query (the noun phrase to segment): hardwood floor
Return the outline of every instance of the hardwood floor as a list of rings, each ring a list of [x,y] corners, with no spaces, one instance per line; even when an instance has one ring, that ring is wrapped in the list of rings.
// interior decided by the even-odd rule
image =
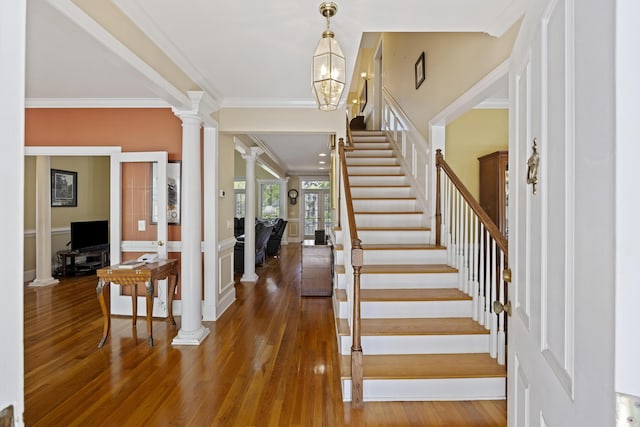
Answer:
[[[270,258],[266,265],[257,269],[260,279],[256,284],[236,283],[237,301],[217,322],[205,322],[212,334],[199,346],[170,346],[177,329],[164,320],[153,320],[155,347],[147,348],[144,318],[138,318],[138,327],[132,328],[130,318],[113,318],[111,334],[103,349],[96,348],[102,332],[102,317],[95,290],[95,276],[65,279],[58,286],[43,288],[25,288],[25,422],[27,426],[378,426],[506,426],[506,401],[468,402],[366,402],[363,410],[353,410],[341,397],[339,360],[330,298],[300,298],[300,245],[282,246],[280,258]]]

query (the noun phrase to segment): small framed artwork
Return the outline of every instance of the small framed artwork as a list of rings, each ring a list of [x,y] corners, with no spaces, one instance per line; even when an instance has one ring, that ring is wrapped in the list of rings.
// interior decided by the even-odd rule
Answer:
[[[363,87],[359,97],[360,107],[360,113],[364,112],[367,103],[368,97],[368,86],[367,81],[365,78]]]
[[[415,64],[415,88],[418,89],[425,79],[425,54],[426,53],[422,52]]]
[[[51,207],[77,207],[77,172],[51,169]]]
[[[181,161],[170,161],[167,165],[167,220],[168,224],[180,224],[181,218]],[[151,198],[151,223],[156,225],[158,217],[158,192],[157,163],[152,163],[152,174],[151,181],[152,185]]]

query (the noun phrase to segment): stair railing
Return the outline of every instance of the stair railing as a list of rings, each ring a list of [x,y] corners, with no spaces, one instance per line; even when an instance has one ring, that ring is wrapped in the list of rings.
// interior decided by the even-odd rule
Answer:
[[[350,317],[352,328],[351,363],[352,399],[352,407],[361,408],[363,404],[363,356],[361,344],[360,276],[363,263],[363,253],[361,241],[358,237],[346,159],[345,152],[354,149],[351,147],[345,147],[344,140],[339,138],[339,153],[341,169],[341,183],[344,196],[340,198],[341,202],[341,211],[347,215],[347,221],[341,221],[345,272],[346,274],[350,265],[353,269],[352,283],[349,279],[346,285],[346,290],[349,295],[348,300],[353,300],[353,309]],[[345,274],[348,279],[350,276]]]
[[[497,313],[494,308],[493,301],[499,301],[503,306],[507,299],[505,282],[502,274],[508,266],[508,244],[506,238],[463,184],[443,158],[442,152],[438,148],[436,155],[436,245],[446,245],[448,264],[458,269],[459,275],[458,288],[473,298],[472,317],[490,331],[490,356],[497,359],[499,364],[505,364],[506,330],[504,311]]]
[[[418,203],[421,204],[428,217],[433,214],[431,204],[426,202],[429,198],[429,180],[433,173],[431,166],[432,146],[423,136],[413,124],[407,115],[389,92],[383,87],[382,96],[382,121],[381,130],[385,131],[399,159],[404,171],[408,172],[407,177],[415,190]]]

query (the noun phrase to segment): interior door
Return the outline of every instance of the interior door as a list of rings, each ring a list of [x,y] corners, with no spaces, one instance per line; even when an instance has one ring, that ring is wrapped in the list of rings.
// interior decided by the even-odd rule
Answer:
[[[514,314],[509,320],[508,357],[508,425],[513,426],[576,426],[576,360],[574,352],[577,335],[584,337],[584,326],[574,324],[575,282],[573,275],[574,243],[574,118],[573,68],[574,46],[573,34],[574,2],[569,0],[538,0],[533,2],[512,55],[510,74],[511,123],[510,132],[510,217],[514,220],[510,230],[509,258],[513,278],[508,288]]]
[[[151,253],[157,254],[158,258],[166,259],[168,254],[167,247],[168,236],[167,215],[167,152],[131,152],[120,154],[119,180],[113,180],[114,184],[119,181],[120,196],[119,223],[120,228],[119,241],[116,253],[112,255],[112,264],[139,258],[142,254]],[[132,303],[129,289],[111,285],[111,314],[131,315]],[[154,317],[168,317],[167,280],[159,280],[152,311]],[[138,289],[138,315],[142,316],[146,315],[145,291]]]

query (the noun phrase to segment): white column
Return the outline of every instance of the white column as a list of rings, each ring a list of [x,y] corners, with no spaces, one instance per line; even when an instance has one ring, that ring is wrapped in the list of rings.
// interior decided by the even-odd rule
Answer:
[[[46,286],[58,284],[58,280],[53,278],[51,274],[52,267],[51,258],[51,226],[50,187],[50,156],[37,156],[36,159],[36,277],[28,286]]]
[[[256,190],[255,167],[256,159],[263,151],[258,147],[251,147],[250,151],[242,155],[246,163],[246,168],[245,211],[245,223],[244,230],[245,234],[244,243],[244,270],[240,281],[247,282],[256,282],[258,277],[255,271],[255,244]]]
[[[201,207],[201,155],[200,132],[201,120],[198,114],[198,107],[203,92],[188,92],[192,102],[192,110],[173,110],[182,121],[182,170],[181,227],[182,245],[181,268],[182,306],[181,327],[177,336],[172,340],[172,345],[199,345],[206,337],[210,331],[202,325],[202,268],[201,235],[202,212]]]
[[[219,315],[218,308],[220,297],[220,292],[217,284],[219,279],[218,266],[219,249],[218,244],[218,228],[217,224],[218,218],[219,194],[218,161],[218,125],[204,124],[203,164],[207,166],[203,170],[204,192],[203,197],[204,207],[203,211],[205,216],[204,225],[204,290],[203,321],[215,321]],[[235,300],[235,288],[231,286],[231,301]]]

